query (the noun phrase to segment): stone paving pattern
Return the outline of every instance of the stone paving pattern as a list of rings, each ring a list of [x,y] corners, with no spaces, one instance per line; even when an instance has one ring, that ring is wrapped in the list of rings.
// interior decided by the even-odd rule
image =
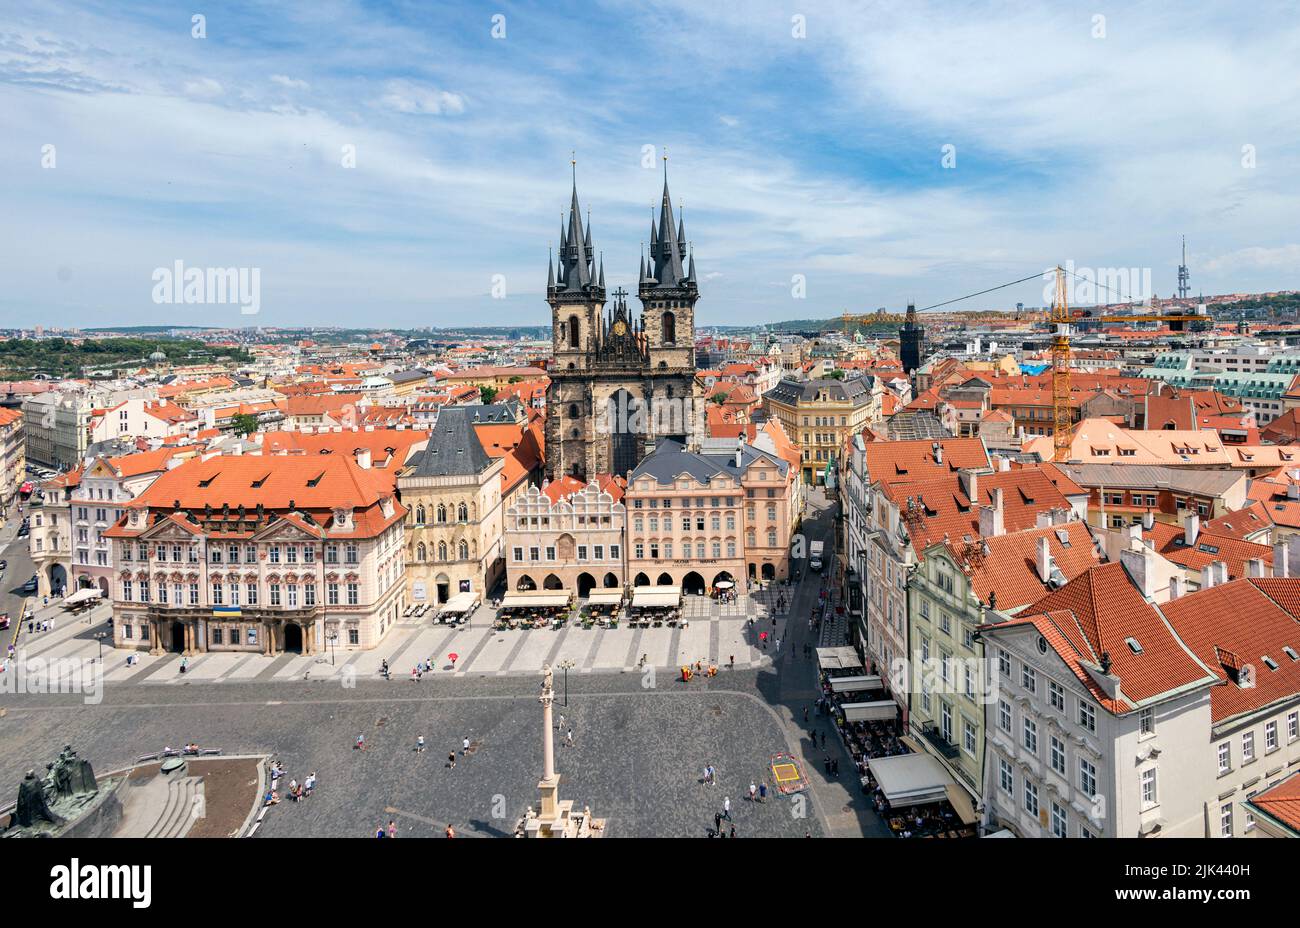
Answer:
[[[193,673],[171,676],[174,655],[132,669],[131,685],[113,685],[113,660],[102,702],[88,706],[78,694],[2,695],[6,749],[0,757],[0,788],[15,791],[22,774],[70,743],[102,770],[126,765],[142,754],[191,741],[239,754],[265,753],[282,760],[291,778],[317,771],[321,787],[304,805],[284,801],[270,812],[258,836],[365,836],[395,818],[401,836],[440,836],[448,821],[465,837],[507,834],[527,807],[536,803],[541,766],[537,669],[543,660],[575,659],[567,678],[569,707],[557,707],[574,726],[575,744],[570,748],[556,735],[562,795],[610,820],[610,836],[703,836],[728,795],[739,837],[886,834],[841,753],[842,776],[827,778],[802,714],[816,697],[816,661],[803,658],[802,647],[818,643],[807,627],[821,578],[810,578],[796,589],[788,643],[749,654],[745,618],[721,615],[683,630],[543,630],[471,637],[475,630],[415,629],[393,664],[399,671],[390,682],[371,672],[323,674],[316,663],[305,681],[297,671],[298,656],[239,658],[233,671],[205,678],[203,657],[190,661]],[[812,789],[797,799],[770,797],[766,806],[744,800],[749,781],[765,776],[770,755],[786,750],[802,761]],[[751,665],[685,684],[665,668],[636,671],[637,653],[727,657],[733,646]],[[91,655],[97,647],[89,625],[64,621],[34,646]],[[453,646],[469,660],[412,682],[399,672],[426,649],[442,653]],[[805,522],[805,533],[829,536],[830,516],[819,512]],[[473,742],[472,753],[447,770],[446,756],[466,736]],[[813,714],[811,727],[826,732],[829,751],[842,752],[832,728]],[[719,770],[717,787],[699,782],[708,762]],[[414,752],[417,735],[426,737],[427,752]],[[557,692],[564,699],[565,675],[557,672]],[[364,732],[368,750],[351,748]]]

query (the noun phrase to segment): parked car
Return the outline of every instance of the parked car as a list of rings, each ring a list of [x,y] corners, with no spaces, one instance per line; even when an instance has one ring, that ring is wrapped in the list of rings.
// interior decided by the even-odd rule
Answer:
[[[0,559],[0,571],[4,571],[7,567],[7,559]]]
[[[22,591],[25,593],[31,594],[36,592],[39,586],[37,577],[35,574],[22,586]]]

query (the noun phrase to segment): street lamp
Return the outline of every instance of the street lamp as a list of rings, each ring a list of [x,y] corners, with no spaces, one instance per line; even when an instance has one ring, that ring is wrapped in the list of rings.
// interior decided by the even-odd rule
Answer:
[[[327,634],[327,640],[330,644],[331,662],[331,666],[335,666],[335,644],[338,638],[338,634],[336,630]]]
[[[570,668],[575,666],[575,662],[571,659],[564,659],[559,665],[563,671],[564,697],[563,704],[566,709],[569,705],[568,701],[567,684],[567,673]]]
[[[102,657],[103,645],[103,641],[107,636],[107,632],[97,632],[94,636],[98,643],[99,651],[98,662],[102,665],[103,661]]]

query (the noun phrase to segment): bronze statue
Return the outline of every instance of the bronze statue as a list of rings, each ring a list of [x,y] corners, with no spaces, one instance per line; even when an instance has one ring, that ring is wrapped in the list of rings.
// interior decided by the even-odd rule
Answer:
[[[13,823],[20,827],[31,827],[46,823],[57,825],[64,821],[51,811],[47,802],[44,784],[37,778],[34,770],[28,770],[20,786],[18,800]]]

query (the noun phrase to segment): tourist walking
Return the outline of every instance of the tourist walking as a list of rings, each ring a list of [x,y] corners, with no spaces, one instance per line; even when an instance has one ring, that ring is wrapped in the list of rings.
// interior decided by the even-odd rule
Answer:
[[[365,750],[364,734],[359,734],[354,745],[354,749],[359,750]]]
[[[423,735],[419,735],[417,739],[415,750],[418,753],[423,753],[425,749],[425,739]]]
[[[454,769],[456,765],[456,755],[454,750],[448,754],[448,769]]]
[[[462,756],[467,756],[470,745],[470,741],[467,736],[462,739]]]
[[[390,820],[387,827],[387,838],[396,838],[396,825],[394,820]]]
[[[748,796],[750,801],[752,802],[756,800],[757,790],[757,785],[751,781],[748,791]]]
[[[766,801],[767,789],[766,783],[764,783],[759,785],[759,800],[761,803]]]
[[[723,817],[729,821],[732,821],[731,812],[731,805],[729,797],[724,797],[723,812]]]
[[[573,731],[571,727],[567,730],[566,737],[566,745],[570,747],[574,746],[574,742]]]

